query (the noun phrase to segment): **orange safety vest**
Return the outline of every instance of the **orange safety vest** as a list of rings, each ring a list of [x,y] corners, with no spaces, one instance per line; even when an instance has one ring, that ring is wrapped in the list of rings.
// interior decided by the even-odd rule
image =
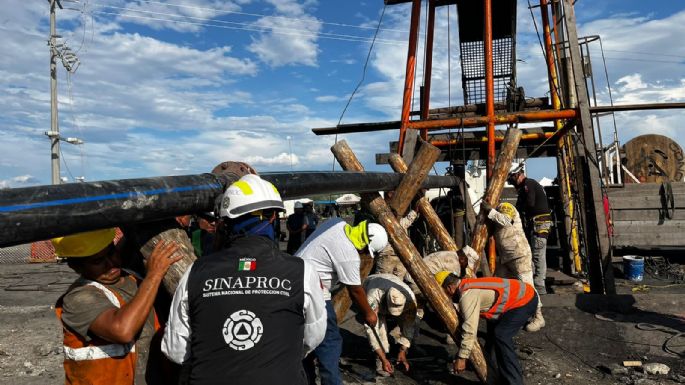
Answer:
[[[65,379],[65,385],[134,385],[137,355],[135,348],[135,341],[127,344],[117,344],[95,336],[88,342],[81,336],[62,323],[64,336],[63,344]],[[86,285],[92,286],[102,291],[112,304],[118,308],[126,304],[118,293],[95,281],[84,280]],[[57,302],[55,309],[58,319],[62,322],[62,296]],[[160,327],[155,314],[155,331]],[[129,275],[129,279],[136,279]]]
[[[493,290],[497,292],[495,302],[491,308],[485,312],[481,312],[480,316],[487,319],[498,319],[500,315],[510,310],[524,306],[535,296],[535,292],[532,286],[521,281],[513,279],[507,279],[495,277],[488,278],[467,278],[461,279],[458,288],[461,296],[469,289],[476,289]]]

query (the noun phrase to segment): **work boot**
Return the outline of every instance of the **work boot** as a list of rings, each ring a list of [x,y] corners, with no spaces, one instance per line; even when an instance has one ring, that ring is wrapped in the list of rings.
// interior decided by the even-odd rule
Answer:
[[[527,332],[534,332],[538,331],[545,326],[545,322],[544,318],[542,314],[541,308],[538,308],[535,314],[525,328]]]

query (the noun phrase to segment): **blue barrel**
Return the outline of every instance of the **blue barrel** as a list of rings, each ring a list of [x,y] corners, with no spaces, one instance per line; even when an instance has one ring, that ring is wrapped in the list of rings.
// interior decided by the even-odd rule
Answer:
[[[623,269],[625,278],[633,282],[640,282],[643,280],[644,270],[644,258],[639,256],[623,256]]]

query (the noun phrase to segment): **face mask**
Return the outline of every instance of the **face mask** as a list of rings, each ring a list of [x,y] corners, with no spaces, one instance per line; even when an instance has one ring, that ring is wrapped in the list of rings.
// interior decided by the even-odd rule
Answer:
[[[268,219],[260,219],[260,217],[255,216],[240,222],[233,225],[232,230],[233,234],[240,235],[256,235],[263,236],[267,237],[272,240],[275,240],[275,233],[274,224]]]

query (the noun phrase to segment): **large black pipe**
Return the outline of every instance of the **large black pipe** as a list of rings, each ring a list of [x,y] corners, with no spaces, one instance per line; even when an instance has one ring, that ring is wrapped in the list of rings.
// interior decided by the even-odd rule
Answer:
[[[88,230],[156,220],[186,214],[213,210],[216,198],[221,195],[226,185],[233,182],[232,177],[210,174],[176,176],[54,185],[0,190],[0,247],[15,245]],[[276,185],[284,199],[295,199],[318,194],[380,191],[391,190],[399,185],[402,175],[393,173],[319,172],[299,172],[295,173],[268,173],[260,175]],[[458,186],[458,178],[445,176],[428,176],[423,188],[448,187]]]

